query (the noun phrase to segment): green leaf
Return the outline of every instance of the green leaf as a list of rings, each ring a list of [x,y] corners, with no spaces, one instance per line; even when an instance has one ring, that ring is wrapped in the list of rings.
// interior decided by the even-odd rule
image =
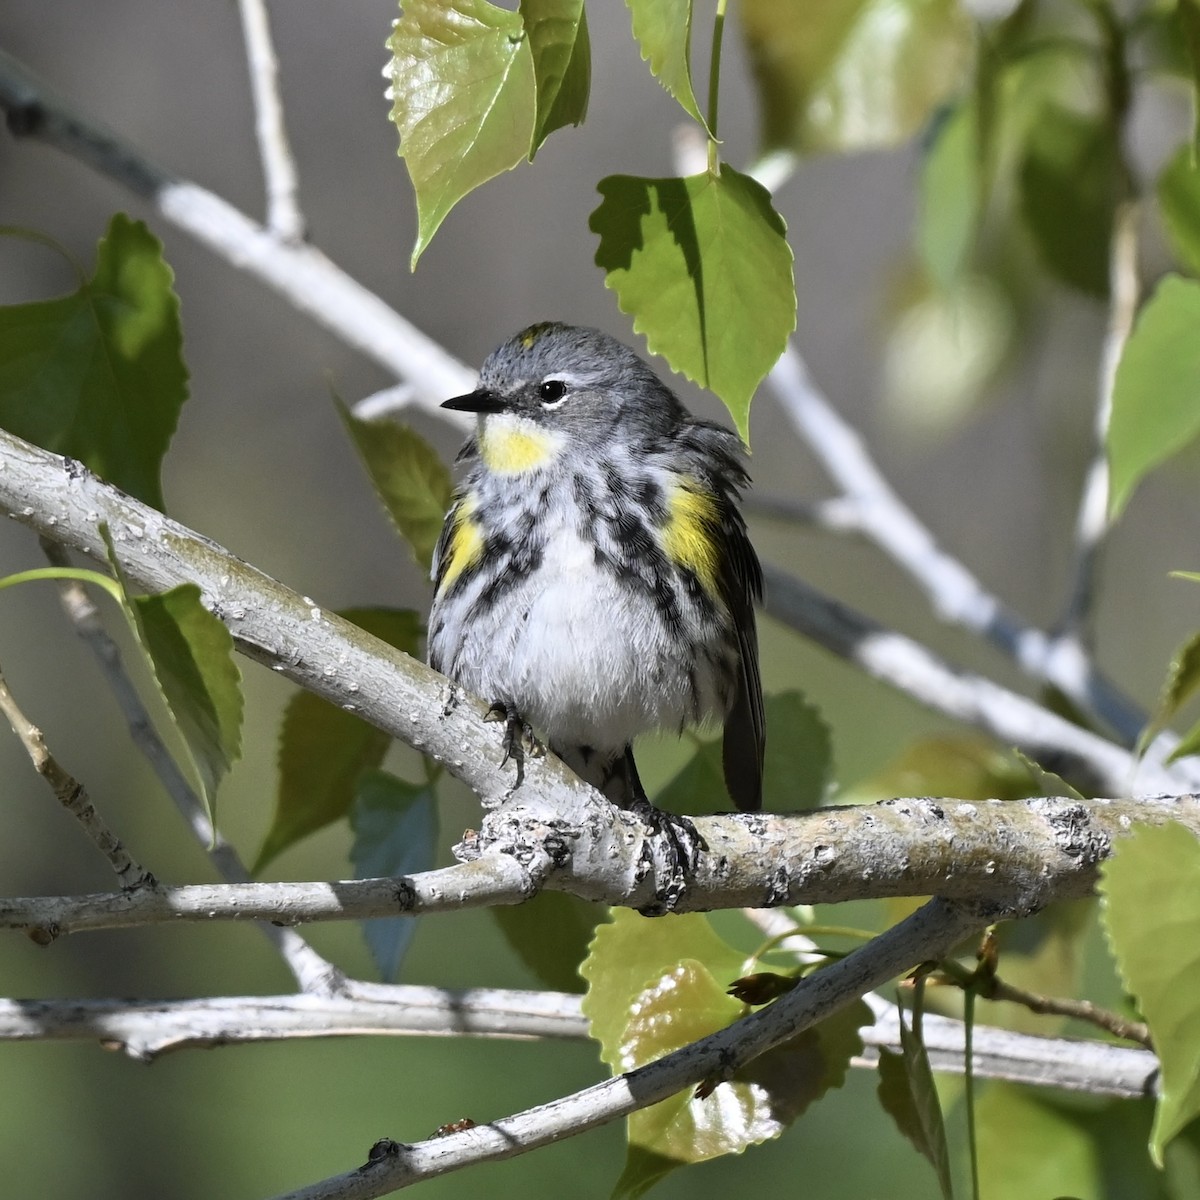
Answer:
[[[879,1079],[877,1093],[882,1107],[892,1118],[901,1133],[933,1167],[943,1197],[952,1200],[953,1194],[948,1145],[942,1111],[925,1046],[916,1033],[908,1028],[901,1014],[900,1029],[901,1053],[881,1049],[878,1064]]]
[[[1078,114],[1055,103],[1047,103],[1029,130],[1019,174],[1021,208],[1024,221],[1031,232],[1044,267],[1064,283],[1097,296],[1107,295],[1109,285],[1109,249],[1118,190],[1120,160],[1111,127],[1103,120]]]
[[[937,107],[963,87],[971,53],[972,36],[969,18],[956,0],[744,0],[738,7],[759,93],[763,150],[855,150],[898,143],[917,132]]]
[[[389,420],[362,420],[354,416],[340,400],[334,401],[366,468],[369,478],[395,527],[409,545],[417,562],[428,572],[445,515],[450,506],[453,488],[450,474],[433,447],[413,429]]]
[[[612,922],[597,927],[589,955],[579,971],[590,987],[582,1004],[593,1038],[601,1043],[601,1058],[612,1067],[623,1069],[622,1041],[637,996],[685,958],[701,963],[724,987],[746,972],[749,960],[715,935],[708,919],[699,913],[648,918],[624,908],[612,912]]]
[[[46,449],[78,459],[102,477],[149,505],[164,509],[159,470],[187,394],[187,371],[183,361],[178,299],[172,288],[173,275],[162,256],[162,245],[143,224],[116,213],[98,246],[95,273],[70,295],[42,302],[0,308],[0,426]]]
[[[917,240],[922,260],[932,279],[943,289],[949,289],[960,275],[973,247],[981,205],[981,166],[976,107],[972,104],[960,104],[941,124],[922,161]]]
[[[1161,730],[1165,728],[1178,712],[1200,689],[1200,630],[1185,640],[1173,654],[1154,714],[1139,738],[1138,745],[1139,754],[1143,753]]]
[[[540,982],[551,989],[566,992],[582,992],[584,987],[578,971],[587,954],[598,922],[607,920],[607,909],[560,892],[542,892],[524,904],[493,907],[489,910],[511,947]]]
[[[1200,722],[1190,728],[1169,756],[1168,761],[1173,762],[1181,758],[1200,753]]]
[[[796,690],[766,697],[765,704],[767,736],[763,784],[764,809],[775,812],[815,808],[825,800],[833,776],[833,759],[831,733],[818,708]]]
[[[593,1036],[601,1043],[601,1057],[617,1071],[628,1071],[726,1026],[747,1011],[724,990],[745,971],[748,961],[714,934],[707,919],[697,914],[649,919],[625,910],[616,910],[611,923],[598,928],[590,956],[580,971],[590,986],[582,1004]],[[861,1001],[743,1068],[702,1100],[687,1091],[633,1115],[629,1121],[630,1156],[615,1195],[637,1196],[674,1166],[737,1151],[777,1134],[830,1087],[841,1086],[851,1056],[862,1051],[857,1029],[872,1018]]]
[[[531,159],[550,133],[569,124],[579,126],[586,116],[590,89],[590,44],[583,0],[521,0],[520,11],[528,34],[534,62],[536,97],[536,114],[530,155]]]
[[[633,34],[639,44],[643,60],[648,61],[652,73],[663,87],[689,115],[707,130],[707,123],[701,112],[693,90],[690,59],[692,14],[692,0],[625,0],[632,16]]]
[[[1110,514],[1118,515],[1144,475],[1191,442],[1200,431],[1200,336],[1200,283],[1167,274],[1142,309],[1116,371],[1112,412],[1106,439],[1111,475]]]
[[[782,220],[772,208],[768,192],[755,181],[723,164],[720,173],[662,180],[610,175],[598,185],[604,200],[591,216],[590,226],[601,238],[595,261],[606,273],[606,285],[616,291],[621,309],[634,317],[634,328],[645,335],[650,351],[663,355],[673,368],[714,391],[730,410],[742,439],[747,440],[749,405],[755,388],[783,351],[797,318],[791,256]]]
[[[1182,265],[1193,275],[1200,275],[1200,166],[1194,162],[1192,146],[1183,145],[1171,158],[1158,177],[1156,189],[1158,202],[1165,230],[1172,248]]]
[[[235,662],[233,639],[225,625],[201,604],[199,586],[185,583],[162,594],[135,597],[130,600],[140,643],[146,652],[165,701],[190,754],[210,816],[214,814],[216,787],[240,755],[243,702],[240,673]]]
[[[430,784],[412,784],[383,771],[367,769],[359,775],[350,816],[354,839],[350,854],[357,879],[398,877],[428,870],[434,867],[438,829],[436,797]],[[416,919],[410,917],[373,918],[362,922],[363,933],[383,981],[393,982],[416,928]]]
[[[629,1147],[650,1155],[656,1179],[663,1174],[664,1160],[683,1165],[743,1151],[749,1146],[778,1136],[815,1100],[844,1081],[850,1058],[863,1050],[857,1027],[871,1020],[870,1010],[861,1001],[758,1058],[702,1098],[689,1090],[631,1115],[628,1120]],[[620,1070],[631,1070],[728,1026],[745,1012],[742,1005],[727,995],[704,964],[686,958],[636,995],[620,1044]],[[645,1160],[641,1154],[627,1165],[616,1194],[638,1195],[645,1188],[631,1186],[631,1167],[644,1170]]]
[[[201,605],[199,586],[186,583],[159,595],[133,596],[116,554],[108,526],[99,526],[118,588],[116,594],[169,713],[180,734],[210,819],[215,821],[215,794],[220,781],[240,754],[243,701],[231,634],[221,621]]]
[[[452,207],[473,189],[514,166],[530,153],[535,132],[536,88],[534,57],[521,15],[480,0],[408,0],[387,44],[393,56],[388,68],[393,101],[391,117],[401,135],[399,153],[405,160],[417,199],[418,234],[410,263],[413,267]]]
[[[279,779],[274,816],[254,867],[255,874],[291,845],[326,825],[346,816],[352,805],[360,777],[366,769],[378,768],[389,745],[389,736],[364,722],[360,717],[308,692],[298,692],[287,705],[281,730],[278,753]],[[422,630],[418,615],[407,610],[354,609],[340,615],[389,644],[410,654],[415,654]]]
[[[1161,1066],[1161,1086],[1150,1144],[1153,1161],[1161,1167],[1165,1144],[1200,1113],[1200,842],[1184,826],[1173,823],[1158,827],[1143,826],[1114,843],[1112,855],[1102,864],[1100,886],[1106,930],[1125,989],[1133,996],[1150,1029]]]

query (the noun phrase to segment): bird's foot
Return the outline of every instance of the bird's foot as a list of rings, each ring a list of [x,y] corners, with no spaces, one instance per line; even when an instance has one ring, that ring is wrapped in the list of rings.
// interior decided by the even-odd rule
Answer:
[[[689,879],[695,874],[701,852],[707,850],[707,844],[690,819],[655,807],[643,794],[634,797],[628,808],[652,830],[652,836],[658,847],[650,851],[654,862],[656,878],[662,881],[656,885],[654,901],[638,910],[645,916],[656,916],[674,911],[685,893]]]
[[[486,721],[506,723],[503,741],[504,755],[500,766],[506,765],[511,759],[516,763],[519,783],[522,775],[525,757],[542,757],[546,750],[535,735],[531,726],[515,708],[502,701],[492,703],[485,717]]]

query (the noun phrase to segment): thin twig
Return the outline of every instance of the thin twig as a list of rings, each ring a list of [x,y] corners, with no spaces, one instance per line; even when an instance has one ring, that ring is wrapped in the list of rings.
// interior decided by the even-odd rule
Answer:
[[[288,141],[278,83],[278,63],[273,44],[265,0],[238,0],[249,68],[257,137],[267,199],[267,226],[275,236],[286,242],[299,242],[304,238],[305,222],[298,204],[298,185],[294,158]]]
[[[1087,656],[1071,652],[1000,602],[960,561],[940,548],[930,531],[900,499],[877,466],[858,433],[836,411],[814,383],[794,344],[789,346],[768,377],[769,385],[794,427],[857,512],[857,528],[901,566],[924,591],[940,619],[963,627],[990,641],[1036,680],[1054,685],[1078,705],[1113,729],[1125,745],[1133,746],[1145,722],[1145,714],[1097,671]]]
[[[624,1117],[702,1081],[726,1080],[738,1067],[791,1038],[919,962],[945,953],[951,946],[987,922],[977,911],[935,899],[893,928],[841,960],[806,978],[786,995],[719,1032],[635,1070],[557,1100],[488,1124],[410,1145],[386,1142],[376,1148],[369,1162],[358,1169],[287,1194],[282,1200],[369,1200],[432,1177],[479,1163],[510,1158]],[[713,1103],[720,1106],[723,1099],[718,1088]]]
[[[1039,1015],[1052,1015],[1076,1019],[1093,1025],[1119,1038],[1137,1042],[1148,1049],[1153,1049],[1149,1028],[1146,1024],[1129,1019],[1086,1000],[1047,996],[1014,985],[997,976],[983,974],[974,979],[973,986],[981,998],[993,1001],[1006,1001],[1018,1004]]]
[[[1096,577],[1102,546],[1109,527],[1109,470],[1106,444],[1117,369],[1135,319],[1139,301],[1138,256],[1138,204],[1128,199],[1116,208],[1110,248],[1110,299],[1108,328],[1102,351],[1095,424],[1096,450],[1083,484],[1074,537],[1074,561],[1068,598],[1058,625],[1058,640],[1085,648],[1089,642],[1088,621],[1093,605]]]
[[[84,786],[62,767],[49,750],[42,733],[21,711],[4,678],[0,672],[0,709],[27,752],[37,773],[45,779],[64,808],[74,816],[88,837],[106,858],[116,874],[125,894],[155,888],[155,877],[131,856],[120,839],[112,832],[96,810]]]
[[[157,733],[146,709],[123,666],[120,650],[104,628],[99,611],[80,581],[64,581],[60,586],[60,597],[64,610],[80,637],[89,645],[127,723],[133,743],[146,758],[193,835],[206,852],[222,878],[229,883],[249,883],[253,880],[232,844],[212,825],[204,806]],[[341,991],[347,981],[340,970],[317,953],[296,931],[262,921],[257,927],[282,957],[302,991],[325,994]],[[42,548],[51,563],[60,567],[70,565],[64,548],[43,537]]]

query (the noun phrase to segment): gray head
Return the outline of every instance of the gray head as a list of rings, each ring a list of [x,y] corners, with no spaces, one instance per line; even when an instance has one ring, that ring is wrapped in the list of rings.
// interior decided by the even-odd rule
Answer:
[[[681,404],[642,359],[624,344],[596,329],[546,322],[526,328],[492,352],[482,365],[478,386],[473,393],[446,401],[441,407],[482,414],[506,414],[531,421],[549,430],[561,430],[581,438],[602,438],[617,422],[650,433],[667,431],[688,417]]]

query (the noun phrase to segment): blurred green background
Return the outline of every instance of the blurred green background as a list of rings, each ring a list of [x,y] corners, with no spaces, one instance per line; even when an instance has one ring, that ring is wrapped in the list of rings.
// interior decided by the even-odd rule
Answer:
[[[911,265],[917,145],[889,152],[807,160],[777,197],[796,255],[800,346],[821,386],[864,432],[901,494],[987,585],[1037,622],[1051,621],[1062,602],[1075,498],[1089,451],[1103,306],[1065,292],[1045,292],[1013,361],[976,404],[945,405],[942,375],[893,324]],[[0,1153],[6,1197],[262,1198],[360,1163],[377,1137],[416,1140],[463,1116],[485,1121],[585,1085],[604,1073],[592,1045],[375,1039],[180,1052],[147,1067],[87,1044],[0,1044]],[[394,3],[291,0],[272,14],[310,238],[337,262],[469,364],[523,325],[546,317],[599,326],[634,341],[595,267],[587,219],[605,173],[669,174],[677,109],[641,66],[623,5],[592,4],[593,96],[586,126],[552,137],[536,162],[490,183],[453,212],[413,276],[406,266],[416,223],[379,76]],[[113,209],[144,218],[164,242],[182,304],[191,393],[163,479],[170,513],[328,607],[387,603],[425,609],[430,593],[384,521],[331,403],[329,380],[351,402],[393,380],[117,188],[57,152],[0,136],[0,222],[43,230],[88,265]],[[85,111],[167,166],[257,215],[263,199],[236,6],[175,0],[6,0],[0,10],[0,43]],[[208,881],[213,873],[130,744],[87,651],[67,629],[50,588],[11,589],[0,598],[0,662],[17,697],[137,856],[167,882]],[[290,990],[290,978],[253,929],[221,925],[80,936],[41,950],[15,933],[0,938],[0,991],[11,997],[242,995]],[[1165,579],[1170,568],[1198,568],[1193,453],[1149,481],[1108,552],[1098,617],[1100,662],[1148,705],[1173,646],[1195,626],[1195,588]],[[876,1108],[871,1075],[859,1071],[777,1143],[673,1176],[654,1193],[666,1198],[725,1193],[752,1179],[757,1190],[822,1198],[931,1195],[932,1175]],[[839,781],[851,783],[942,722],[765,621],[762,654],[767,691],[802,686],[833,725]],[[1019,686],[1013,668],[963,635],[941,628],[911,585],[869,548],[755,519],[759,553],[965,663]],[[14,895],[108,891],[112,877],[1,730],[0,775],[7,835],[0,841],[0,887]],[[615,1126],[517,1160],[422,1185],[424,1195],[607,1195],[622,1166],[622,1130]],[[290,687],[246,662],[246,755],[220,795],[221,827],[252,860],[271,816],[277,724]],[[483,913],[426,922],[403,969],[406,982],[536,987]],[[814,498],[827,488],[767,395],[752,412],[753,471],[762,492]],[[65,264],[44,248],[0,240],[0,304],[48,298],[74,286]],[[742,166],[755,144],[753,100],[736,36],[727,37],[722,114],[726,158]],[[323,832],[271,865],[271,877],[321,880],[350,874],[346,829]],[[1135,114],[1136,152],[1153,164],[1185,109],[1160,96]],[[349,972],[372,976],[358,929],[333,925],[311,931],[316,946]],[[42,564],[32,535],[0,526],[0,574]],[[642,756],[648,784],[668,780],[684,751],[667,741]],[[442,815],[446,847],[477,817],[472,798],[458,791]],[[450,458],[459,436],[430,418],[416,423]],[[715,401],[680,382],[680,392],[703,415],[721,416]],[[1147,272],[1162,258],[1151,230]]]

